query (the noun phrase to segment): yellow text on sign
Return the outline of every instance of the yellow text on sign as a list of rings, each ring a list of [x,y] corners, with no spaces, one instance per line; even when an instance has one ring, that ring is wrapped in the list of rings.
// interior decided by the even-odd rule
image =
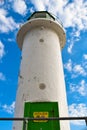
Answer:
[[[33,114],[34,118],[48,118],[49,113],[47,112],[34,112]],[[49,120],[34,120],[34,122],[47,122]]]

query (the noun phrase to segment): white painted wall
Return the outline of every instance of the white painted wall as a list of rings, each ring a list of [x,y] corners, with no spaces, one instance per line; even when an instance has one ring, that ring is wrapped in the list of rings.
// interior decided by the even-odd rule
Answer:
[[[25,101],[34,102],[38,102],[51,101],[58,102],[59,106],[59,113],[60,117],[66,117],[68,116],[67,107],[66,94],[64,78],[62,63],[61,56],[60,42],[57,32],[52,29],[48,27],[44,26],[37,26],[39,27],[35,27],[29,30],[24,37],[22,51],[22,58],[20,71],[19,80],[19,84],[17,93],[16,108],[15,113],[15,117],[23,117],[24,109],[24,103]],[[69,130],[69,122],[67,121],[61,121],[60,124],[61,130]],[[22,130],[22,123],[16,123],[18,122],[14,123],[14,129],[17,130]],[[43,84],[46,86],[41,86],[39,85]]]

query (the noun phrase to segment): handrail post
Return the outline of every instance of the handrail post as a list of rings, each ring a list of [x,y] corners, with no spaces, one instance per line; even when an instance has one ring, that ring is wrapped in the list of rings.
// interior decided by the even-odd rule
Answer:
[[[87,127],[87,118],[85,118],[85,121]]]
[[[27,130],[27,119],[24,119],[23,124],[23,130]]]

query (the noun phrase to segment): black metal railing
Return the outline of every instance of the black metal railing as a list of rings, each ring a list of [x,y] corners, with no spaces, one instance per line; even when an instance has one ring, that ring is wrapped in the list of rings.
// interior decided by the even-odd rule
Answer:
[[[27,122],[31,120],[64,120],[62,121],[69,120],[85,120],[86,125],[87,127],[87,117],[54,117],[44,118],[40,118],[26,117],[23,118],[17,117],[13,118],[0,118],[0,121],[23,121],[23,125],[24,123],[23,128],[24,126],[23,130],[26,130],[27,126]]]

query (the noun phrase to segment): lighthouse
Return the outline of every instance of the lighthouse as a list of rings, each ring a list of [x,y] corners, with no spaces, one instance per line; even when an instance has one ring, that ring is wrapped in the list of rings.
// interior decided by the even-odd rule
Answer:
[[[68,117],[68,114],[67,101],[65,83],[63,69],[61,54],[61,50],[64,46],[65,45],[66,37],[65,32],[62,25],[59,20],[56,20],[54,16],[48,12],[46,11],[37,11],[39,12],[34,12],[28,19],[28,21],[21,26],[18,32],[17,37],[17,41],[18,45],[22,52],[22,53],[19,78],[18,85],[16,100],[15,117],[28,117],[39,118],[44,117],[42,118],[57,117]],[[32,120],[27,122],[27,130],[70,130],[69,122],[68,121],[64,121],[54,120],[56,121],[50,120]],[[13,125],[13,130],[23,130],[23,122],[21,121],[15,121]]]

